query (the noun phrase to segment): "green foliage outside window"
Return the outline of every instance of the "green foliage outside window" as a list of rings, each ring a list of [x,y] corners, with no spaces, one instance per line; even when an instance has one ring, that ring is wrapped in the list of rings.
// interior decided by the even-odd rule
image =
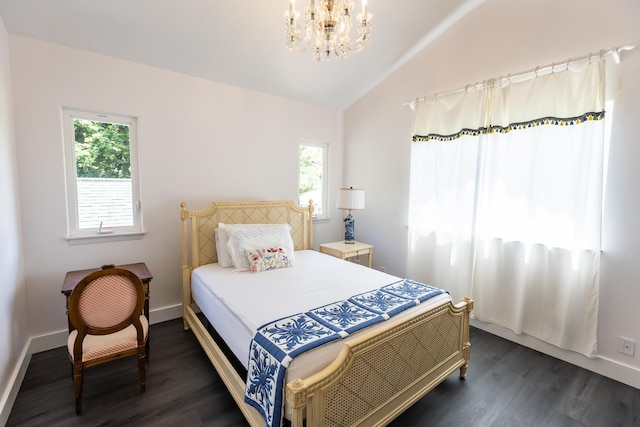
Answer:
[[[301,196],[314,191],[321,189],[322,185],[323,159],[323,150],[319,147],[300,145],[300,184],[299,193]]]
[[[75,142],[77,174],[78,178],[131,178],[129,135],[129,126],[125,124],[109,123],[79,119],[74,119]]]

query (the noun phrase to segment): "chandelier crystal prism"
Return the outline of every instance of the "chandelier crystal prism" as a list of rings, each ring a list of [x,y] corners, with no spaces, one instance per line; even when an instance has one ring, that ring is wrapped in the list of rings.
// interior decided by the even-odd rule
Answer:
[[[304,36],[300,20],[300,15],[295,8],[295,0],[290,0],[289,10],[285,12],[285,33],[287,50],[302,52],[309,48],[312,52],[312,57],[314,61],[329,60],[333,54],[339,58],[346,58],[350,52],[359,52],[370,41],[371,33],[371,20],[372,16],[367,10],[367,0],[362,0],[362,10],[355,18],[357,31],[355,39],[351,37],[353,22],[353,2],[349,0],[310,0],[310,4],[305,13]]]

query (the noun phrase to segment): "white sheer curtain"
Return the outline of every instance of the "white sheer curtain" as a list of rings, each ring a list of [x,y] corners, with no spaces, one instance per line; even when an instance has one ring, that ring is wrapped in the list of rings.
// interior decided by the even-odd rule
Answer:
[[[560,347],[593,357],[597,350],[596,334],[598,301],[604,138],[604,60],[594,64],[576,64],[564,71],[485,83],[484,88],[417,103],[412,149],[409,218],[409,238],[410,246],[408,268],[410,276],[448,289],[456,300],[469,295],[475,300],[474,318],[531,335]]]

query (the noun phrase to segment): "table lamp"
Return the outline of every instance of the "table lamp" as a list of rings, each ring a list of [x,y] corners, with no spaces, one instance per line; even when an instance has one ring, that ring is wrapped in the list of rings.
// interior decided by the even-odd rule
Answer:
[[[362,210],[365,206],[365,193],[363,189],[355,189],[352,187],[347,188],[340,188],[338,194],[338,199],[337,208],[343,210],[348,210],[348,216],[344,218],[345,234],[344,240],[346,244],[351,244],[355,243],[354,236],[354,219],[351,214],[351,210]]]

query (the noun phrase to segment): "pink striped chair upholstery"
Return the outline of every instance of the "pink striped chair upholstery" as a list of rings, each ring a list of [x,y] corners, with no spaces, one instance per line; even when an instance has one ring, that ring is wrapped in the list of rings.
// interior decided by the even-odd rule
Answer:
[[[145,391],[145,364],[147,357],[145,346],[148,334],[148,320],[142,313],[144,302],[144,289],[141,280],[128,270],[115,268],[110,264],[82,279],[72,292],[68,304],[69,317],[73,328],[68,337],[68,351],[73,370],[76,413],[80,415],[83,384],[83,369],[92,366],[127,356],[138,355],[139,378],[141,391]]]

